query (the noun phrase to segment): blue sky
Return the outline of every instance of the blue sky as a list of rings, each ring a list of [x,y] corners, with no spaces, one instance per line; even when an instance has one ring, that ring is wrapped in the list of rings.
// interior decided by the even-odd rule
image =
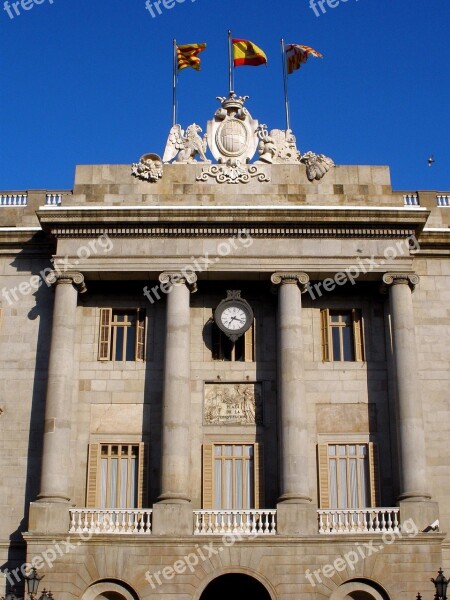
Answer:
[[[264,49],[269,59],[268,67],[240,67],[235,74],[236,93],[251,96],[246,105],[253,117],[273,128],[284,128],[284,109],[279,40],[310,45],[324,54],[323,60],[312,58],[289,78],[292,128],[301,152],[311,150],[331,156],[337,164],[389,164],[394,190],[428,189],[450,191],[450,48],[448,40],[450,21],[450,0],[330,0],[332,8],[325,2],[318,18],[307,0],[226,0],[184,0],[153,19],[143,0],[41,0],[22,0],[30,10],[17,6],[20,14],[11,19],[0,0],[0,65],[1,69],[0,158],[0,190],[45,189],[71,189],[76,164],[132,163],[147,151],[162,154],[171,124],[172,38],[180,43],[207,42],[200,73],[187,68],[178,76],[179,121],[183,128],[195,121],[204,128],[218,106],[215,96],[228,94],[227,28],[236,36],[251,40]],[[436,161],[430,169],[426,160],[431,153]]]

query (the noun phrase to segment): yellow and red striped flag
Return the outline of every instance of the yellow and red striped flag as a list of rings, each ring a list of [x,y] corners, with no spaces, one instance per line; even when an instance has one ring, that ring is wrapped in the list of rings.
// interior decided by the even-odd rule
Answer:
[[[185,68],[190,67],[198,71],[200,70],[200,59],[198,56],[199,53],[205,50],[207,44],[203,43],[199,43],[195,44],[177,45],[176,48],[177,54],[178,72]]]
[[[234,66],[257,66],[267,63],[267,57],[263,50],[248,40],[234,38],[232,39],[233,49]]]
[[[312,48],[308,46],[295,44],[286,44],[286,51],[287,73],[292,74],[295,70],[300,69],[301,65],[306,62],[310,55],[314,56],[318,58],[323,58],[323,55]]]

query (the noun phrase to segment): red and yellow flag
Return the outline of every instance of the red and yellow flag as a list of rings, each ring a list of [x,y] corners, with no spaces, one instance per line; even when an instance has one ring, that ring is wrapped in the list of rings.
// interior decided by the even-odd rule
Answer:
[[[233,50],[234,66],[257,66],[267,63],[267,57],[263,50],[248,40],[232,38]]]
[[[176,46],[178,66],[178,72],[185,68],[189,67],[193,68],[198,71],[200,70],[200,59],[198,56],[198,54],[207,48],[205,43],[199,43],[195,44],[178,45]]]
[[[301,65],[306,62],[310,55],[314,56],[318,58],[323,58],[323,55],[312,48],[308,46],[295,44],[287,44],[286,47],[286,54],[287,70],[288,74],[292,74],[295,70],[300,69]]]

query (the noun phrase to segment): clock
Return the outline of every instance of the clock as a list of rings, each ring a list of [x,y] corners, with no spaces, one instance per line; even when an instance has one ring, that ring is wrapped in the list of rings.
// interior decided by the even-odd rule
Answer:
[[[253,322],[253,311],[247,301],[240,297],[240,290],[228,290],[226,298],[221,301],[215,310],[214,315],[214,321],[221,331],[225,333],[230,340],[234,342],[249,329]]]

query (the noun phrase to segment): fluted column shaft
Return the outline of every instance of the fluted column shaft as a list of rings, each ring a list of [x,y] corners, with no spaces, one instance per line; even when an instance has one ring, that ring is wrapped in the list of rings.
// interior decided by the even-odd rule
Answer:
[[[71,436],[71,410],[73,391],[73,369],[78,288],[81,292],[86,291],[83,276],[79,273],[54,273],[48,278],[55,284],[55,291],[46,401],[40,491],[38,500],[48,502],[69,502],[70,496],[71,452],[70,442]]]
[[[301,288],[308,284],[309,278],[305,273],[274,273],[270,281],[278,286],[278,416],[279,438],[280,480],[280,495],[279,502],[306,503],[311,502],[308,467],[308,440],[307,409],[304,382],[304,352],[303,348]]]
[[[160,502],[175,503],[189,502],[190,468],[190,443],[189,434],[190,412],[190,288],[195,284],[196,276],[191,276],[188,280],[179,273],[164,273],[159,276],[162,284],[170,287],[167,295],[163,401],[162,414],[161,494],[159,498]]]
[[[398,414],[398,428],[400,452],[400,472],[401,492],[399,500],[430,500],[427,483],[424,429],[422,406],[417,375],[417,362],[412,295],[412,290],[419,281],[419,277],[414,274],[399,274],[385,274],[382,281],[389,286],[390,304],[394,350],[393,358],[396,371],[396,379]]]

